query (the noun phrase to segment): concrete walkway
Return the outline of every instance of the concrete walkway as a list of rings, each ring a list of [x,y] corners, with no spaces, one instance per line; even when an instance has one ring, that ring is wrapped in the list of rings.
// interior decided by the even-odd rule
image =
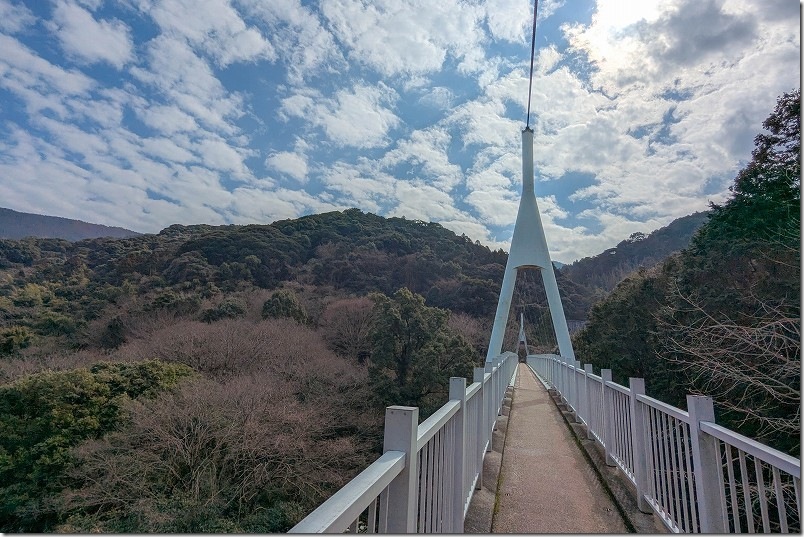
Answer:
[[[513,401],[508,421],[497,495],[497,504],[491,526],[492,533],[628,533],[627,528],[617,508],[602,485],[594,470],[585,459],[574,437],[543,386],[526,365],[520,363],[513,394]]]

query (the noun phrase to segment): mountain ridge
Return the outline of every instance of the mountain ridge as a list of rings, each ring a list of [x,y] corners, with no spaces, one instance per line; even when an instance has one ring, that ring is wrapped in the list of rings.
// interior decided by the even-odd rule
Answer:
[[[92,223],[81,220],[16,211],[8,208],[0,207],[0,239],[8,239],[17,240],[29,237],[44,238],[54,238],[75,241],[94,238],[110,237],[117,238],[128,238],[141,235],[141,233],[119,227]]]

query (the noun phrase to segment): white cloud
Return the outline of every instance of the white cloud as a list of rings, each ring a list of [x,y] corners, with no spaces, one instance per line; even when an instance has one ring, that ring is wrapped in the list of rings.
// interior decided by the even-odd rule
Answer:
[[[51,102],[62,103],[66,96],[85,94],[96,85],[95,81],[82,73],[74,70],[67,70],[55,65],[40,57],[14,38],[0,34],[0,49],[3,53],[0,57],[0,81],[10,89],[15,90],[31,89],[43,97],[50,98]],[[61,105],[49,107],[58,112]]]
[[[67,53],[88,63],[107,62],[119,70],[132,59],[132,50],[133,46],[129,26],[118,20],[95,20],[90,12],[77,5],[67,1],[59,1],[54,8],[52,27],[57,34],[63,48]]]
[[[148,126],[166,135],[170,135],[180,132],[194,131],[199,128],[198,124],[193,117],[187,114],[174,105],[167,106],[163,105],[149,106],[146,105],[135,109],[140,119]]]
[[[345,206],[356,207],[378,214],[383,214],[385,210],[393,204],[396,179],[389,175],[379,170],[375,162],[371,162],[362,158],[358,163],[354,164],[337,161],[322,171],[321,179],[327,191],[333,194],[334,198],[342,202]]]
[[[270,155],[266,160],[266,165],[301,182],[307,182],[308,165],[306,157],[302,154],[294,152],[278,152]]]
[[[207,63],[195,54],[191,48],[183,41],[162,35],[150,41],[147,47],[148,68],[137,67],[131,69],[132,75],[140,81],[153,86],[165,95],[169,101],[169,105],[175,106],[184,113],[205,127],[224,134],[235,134],[236,130],[231,121],[243,115],[243,98],[239,94],[228,91],[214,74]]]
[[[266,34],[270,40],[278,58],[282,59],[288,71],[288,81],[295,86],[303,85],[306,81],[337,72],[349,68],[333,36],[321,23],[311,8],[303,6],[299,0],[290,0],[279,2],[267,2],[260,0],[239,0],[239,4],[244,6],[245,10],[256,17],[266,25]]]
[[[195,156],[189,151],[179,146],[173,141],[167,138],[149,138],[142,140],[143,150],[145,154],[161,159],[165,161],[184,163],[195,160]]]
[[[476,5],[450,0],[435,2],[419,0],[404,3],[393,0],[382,0],[366,4],[357,0],[331,0],[322,4],[321,9],[332,31],[348,49],[347,57],[362,63],[386,76],[402,73],[424,73],[439,70],[448,56],[460,59],[476,54],[483,55],[480,44],[484,38],[481,10]]]
[[[346,209],[347,206],[336,205],[325,202],[303,191],[280,188],[268,191],[251,187],[239,187],[232,192],[232,199],[230,204],[227,208],[231,215],[233,223],[239,223],[270,222],[281,219],[297,218],[305,214],[316,213]]]
[[[419,103],[428,106],[444,110],[451,108],[453,101],[455,97],[453,92],[447,87],[438,86],[430,89],[419,99]]]
[[[165,33],[183,37],[194,46],[199,47],[215,59],[219,66],[224,67],[234,62],[253,61],[261,59],[274,60],[276,56],[273,47],[256,28],[248,27],[238,13],[227,1],[215,0],[163,0],[158,2],[150,9],[149,13]]]
[[[431,128],[426,130],[418,130],[413,132],[408,139],[402,140],[397,144],[397,148],[389,152],[381,159],[380,164],[384,169],[389,169],[403,162],[421,168],[419,174],[420,178],[447,192],[463,181],[463,174],[460,166],[449,162],[447,151],[451,138],[450,133],[443,129],[437,128]],[[415,168],[411,172],[415,174],[419,171]]]
[[[199,142],[199,151],[205,164],[211,168],[226,172],[232,172],[237,177],[241,177],[249,175],[248,169],[243,161],[244,157],[250,152],[240,148],[235,148],[222,140],[206,139]]]
[[[485,13],[490,31],[492,36],[497,39],[518,43],[523,43],[530,34],[527,30],[531,29],[532,19],[532,3],[527,0],[491,0],[484,3]]]
[[[386,137],[390,129],[399,124],[399,118],[385,105],[391,105],[397,98],[396,92],[384,84],[370,86],[360,83],[349,89],[339,90],[332,99],[304,94],[296,94],[283,100],[280,113],[286,117],[291,116],[300,117],[322,128],[329,139],[339,145],[363,148],[379,147],[388,143]]]
[[[388,216],[403,216],[419,220],[436,222],[447,219],[453,220],[463,215],[455,208],[452,198],[446,193],[432,186],[423,184],[417,184],[405,181],[396,181],[394,185],[394,194],[396,206],[388,212]]]
[[[36,19],[32,12],[24,5],[11,4],[6,0],[0,0],[0,30],[10,33],[14,33],[19,32],[33,24]]]

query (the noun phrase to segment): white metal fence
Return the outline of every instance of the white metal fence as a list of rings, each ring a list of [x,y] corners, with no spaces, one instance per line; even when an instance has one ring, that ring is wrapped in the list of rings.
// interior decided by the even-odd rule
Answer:
[[[514,353],[504,353],[484,368],[476,368],[471,386],[464,378],[451,378],[448,402],[419,425],[417,407],[392,406],[386,409],[384,437],[384,454],[304,519],[291,529],[290,533],[338,533],[348,531],[355,533],[461,533],[466,512],[473,493],[482,487],[482,466],[485,453],[490,450],[494,425],[502,407],[506,389],[512,382],[517,369],[518,359]]]
[[[687,395],[687,412],[647,396],[643,379],[631,378],[628,389],[613,382],[611,370],[603,369],[600,376],[593,375],[591,365],[564,363],[557,355],[528,355],[527,363],[545,383],[554,387],[579,421],[587,425],[588,436],[601,444],[605,450],[606,464],[619,466],[636,487],[639,509],[645,512],[656,512],[671,531],[678,532],[753,533],[762,532],[801,533],[800,460],[761,444],[715,423],[713,403],[709,397]]]

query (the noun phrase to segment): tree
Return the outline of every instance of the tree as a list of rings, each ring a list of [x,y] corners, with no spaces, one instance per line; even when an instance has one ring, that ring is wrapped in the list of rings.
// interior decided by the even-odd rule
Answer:
[[[371,353],[371,330],[373,318],[373,304],[371,300],[365,297],[338,300],[328,305],[321,319],[321,327],[323,331],[323,335],[329,346],[337,353],[343,356],[358,360],[362,364]]]
[[[732,196],[723,205],[714,205],[709,221],[694,238],[682,261],[682,269],[668,300],[668,310],[662,321],[666,334],[665,358],[683,366],[693,377],[695,388],[713,397],[725,421],[746,435],[759,438],[777,448],[797,455],[800,451],[800,280],[800,90],[779,97],[775,110],[762,125],[767,131],[756,136],[751,162],[739,172],[731,188]]]
[[[10,355],[19,350],[28,347],[31,343],[33,337],[29,329],[23,326],[14,326],[0,330],[0,356],[5,355]]]
[[[271,298],[264,303],[261,316],[265,319],[270,318],[291,318],[302,324],[307,323],[309,319],[306,312],[293,291],[285,289],[280,289],[272,294]]]
[[[744,433],[751,437],[769,439],[778,448],[797,455],[800,451],[801,407],[800,317],[791,317],[789,308],[756,301],[756,309],[752,314],[731,318],[725,313],[708,313],[695,297],[680,295],[674,310],[669,313],[669,317],[681,316],[691,324],[680,327],[675,325],[666,326],[668,335],[663,344],[669,359],[679,364],[689,374],[696,389],[713,397],[729,422],[735,422]]]
[[[599,367],[611,367],[616,376],[644,376],[651,395],[683,408],[682,390],[710,395],[714,400],[720,424],[797,456],[800,450],[800,263],[800,90],[780,97],[773,113],[762,125],[768,130],[756,137],[751,162],[739,172],[731,189],[732,195],[723,205],[713,205],[707,222],[694,235],[687,249],[665,261],[657,270],[629,277],[602,303],[594,308],[589,325],[576,336],[576,352]]]
[[[448,328],[449,311],[426,306],[423,297],[413,293],[406,288],[401,288],[392,297],[376,294],[371,296],[375,303],[370,375],[378,395],[385,405],[400,405],[419,406],[421,418],[425,418],[445,402],[450,377],[471,377],[473,364],[473,351],[468,342],[460,335],[452,333]]]
[[[355,436],[333,435],[330,430],[334,420],[327,407],[301,404],[293,395],[294,385],[260,376],[234,378],[222,384],[199,379],[152,401],[128,403],[132,423],[102,439],[86,442],[77,452],[79,462],[70,473],[76,487],[62,493],[58,502],[63,512],[74,514],[58,531],[82,533],[95,528],[108,532],[163,533],[266,533],[285,532],[328,494],[340,487],[366,462],[367,451]]]
[[[226,318],[236,318],[246,314],[246,305],[244,300],[234,297],[226,297],[217,306],[204,310],[202,314],[201,319],[205,322],[211,323]]]

